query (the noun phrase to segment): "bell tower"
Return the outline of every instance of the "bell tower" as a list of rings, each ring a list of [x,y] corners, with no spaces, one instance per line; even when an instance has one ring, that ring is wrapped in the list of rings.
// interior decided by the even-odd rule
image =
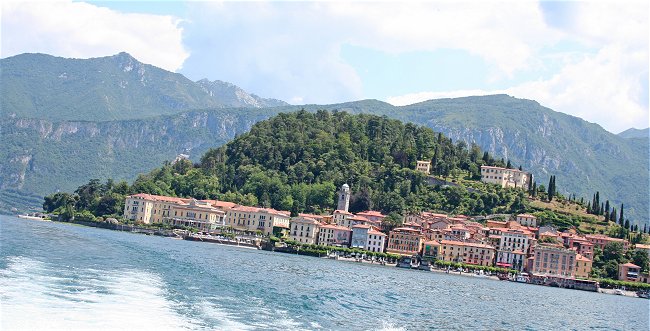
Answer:
[[[340,189],[340,190],[338,194],[338,199],[337,210],[343,210],[347,212],[349,208],[350,194],[350,189],[348,185],[349,184],[343,184]]]

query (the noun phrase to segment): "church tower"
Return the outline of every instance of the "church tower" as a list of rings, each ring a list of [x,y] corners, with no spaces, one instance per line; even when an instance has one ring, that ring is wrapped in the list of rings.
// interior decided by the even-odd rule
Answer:
[[[343,210],[347,212],[349,208],[350,194],[350,189],[348,185],[349,184],[343,184],[338,194],[338,201],[337,210]]]

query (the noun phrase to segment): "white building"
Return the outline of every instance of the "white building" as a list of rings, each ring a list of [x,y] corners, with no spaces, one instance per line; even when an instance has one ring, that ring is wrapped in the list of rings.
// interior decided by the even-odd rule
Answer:
[[[516,169],[510,169],[498,167],[486,166],[481,166],[481,181],[484,182],[499,185],[504,188],[519,188],[528,189],[529,182],[532,182],[532,174]]]
[[[424,173],[428,175],[430,172],[431,165],[431,161],[424,161],[418,160],[416,166],[416,170]]]
[[[289,233],[290,239],[301,243],[310,244],[316,244],[318,240],[318,235],[321,224],[316,220],[312,218],[306,217],[298,217],[290,220],[290,231]]]
[[[333,220],[333,221],[336,225],[351,228],[353,224],[352,223],[352,219],[354,216],[353,214],[344,210],[335,210],[332,216]]]
[[[501,236],[497,250],[496,262],[497,266],[513,268],[522,271],[526,266],[527,256],[531,243],[534,239],[534,234],[528,230],[518,229],[503,229],[500,235]]]
[[[385,245],[386,241],[386,234],[383,233],[368,225],[359,224],[352,227],[352,233],[351,248],[359,248],[367,250],[373,252],[384,252]]]
[[[516,216],[516,221],[523,226],[537,227],[537,219],[534,215],[526,214],[520,214]]]

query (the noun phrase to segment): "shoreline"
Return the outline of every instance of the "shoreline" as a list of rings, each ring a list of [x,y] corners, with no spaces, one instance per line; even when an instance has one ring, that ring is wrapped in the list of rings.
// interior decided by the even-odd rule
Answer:
[[[203,240],[197,237],[189,236],[184,236],[180,237],[174,232],[170,230],[158,230],[142,228],[130,225],[103,223],[79,221],[67,222],[48,220],[44,220],[54,223],[83,226],[137,234],[153,235],[176,240],[184,240],[198,242],[202,242],[224,246],[239,247],[247,249],[260,250],[264,250],[276,253],[292,254],[293,253],[271,249],[264,249],[263,246],[241,245],[236,242],[223,240],[219,242]],[[503,281],[494,275],[481,275],[470,272],[461,272],[454,270],[439,269],[434,267],[429,270],[422,270],[410,268],[399,268],[403,269],[427,272],[433,272],[459,276],[481,278],[496,281]],[[332,259],[327,256],[317,257],[318,256],[302,255],[317,258],[328,259],[336,261],[348,262],[396,268],[396,263],[388,263],[384,265],[361,259],[339,257],[336,259]],[[642,298],[637,295],[637,291],[623,290],[619,290],[624,294],[617,293],[617,289],[602,288],[598,286],[597,291],[589,291],[591,292],[637,298]],[[504,280],[507,281],[529,285],[550,286]],[[35,221],[45,221],[42,219],[39,220],[27,218],[20,218]],[[562,288],[569,290],[578,290],[580,289]]]

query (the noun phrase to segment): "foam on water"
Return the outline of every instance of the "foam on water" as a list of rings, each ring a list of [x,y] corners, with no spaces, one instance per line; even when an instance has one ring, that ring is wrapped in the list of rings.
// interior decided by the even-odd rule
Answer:
[[[162,330],[195,329],[196,325],[193,321],[175,312],[175,303],[165,299],[165,285],[155,274],[136,270],[125,270],[103,271],[87,269],[72,269],[64,270],[56,269],[44,262],[24,257],[9,257],[6,269],[0,270],[0,325],[2,330],[88,330],[116,330],[121,329]]]

